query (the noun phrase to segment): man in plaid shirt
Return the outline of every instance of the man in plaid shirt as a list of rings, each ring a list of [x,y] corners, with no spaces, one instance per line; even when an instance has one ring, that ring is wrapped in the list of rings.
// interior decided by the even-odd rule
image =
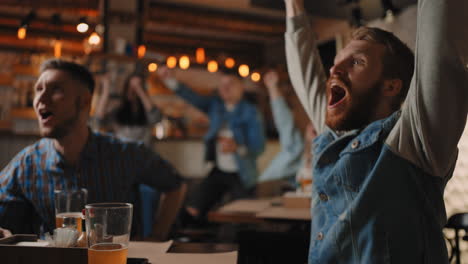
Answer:
[[[77,64],[60,60],[49,60],[42,65],[40,77],[35,85],[34,109],[38,119],[42,139],[21,151],[0,173],[0,226],[9,229],[14,233],[41,233],[41,228],[45,231],[53,230],[55,218],[54,205],[54,189],[71,189],[86,188],[88,192],[88,202],[136,202],[136,186],[141,183],[149,185],[161,192],[166,192],[166,200],[176,196],[185,189],[181,178],[172,166],[142,144],[123,142],[112,137],[92,132],[87,126],[94,86],[93,76],[87,69]]]

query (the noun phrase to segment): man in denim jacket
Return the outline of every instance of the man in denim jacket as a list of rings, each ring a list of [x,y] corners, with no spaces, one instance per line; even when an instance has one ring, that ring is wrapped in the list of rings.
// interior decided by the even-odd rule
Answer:
[[[160,76],[165,82],[166,86],[172,90],[179,96],[209,116],[210,125],[207,133],[204,137],[206,148],[206,160],[214,163],[214,167],[207,177],[200,184],[193,197],[188,203],[187,211],[190,216],[198,220],[204,217],[211,207],[221,200],[224,194],[230,193],[232,199],[244,197],[248,194],[248,190],[256,184],[257,173],[256,158],[264,151],[265,139],[262,118],[255,106],[243,99],[244,89],[242,82],[237,76],[230,74],[222,74],[216,96],[203,96],[199,95],[175,79],[169,69],[161,68],[158,72]]]
[[[287,31],[285,35],[288,69],[293,85],[305,108],[320,134],[314,142],[314,182],[312,202],[312,226],[309,259],[309,263],[448,263],[447,252],[442,230],[446,220],[445,208],[443,198],[444,187],[452,175],[458,154],[457,145],[466,123],[468,100],[468,76],[466,67],[468,41],[468,29],[463,22],[468,10],[468,1],[450,0],[420,0],[418,4],[418,27],[414,67],[411,53],[398,39],[388,32],[366,28],[357,29],[348,45],[337,54],[327,82],[316,48],[311,26],[304,11],[303,0],[285,0],[287,8]],[[399,108],[407,93],[406,102]]]

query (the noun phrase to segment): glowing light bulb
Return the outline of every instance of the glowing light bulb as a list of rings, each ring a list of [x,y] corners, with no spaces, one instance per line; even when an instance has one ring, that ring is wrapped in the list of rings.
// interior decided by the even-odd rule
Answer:
[[[232,58],[227,58],[225,61],[225,66],[228,68],[233,68],[235,65],[235,60]]]
[[[88,31],[89,27],[89,25],[83,22],[81,23],[79,23],[76,28],[77,28],[77,31],[81,33],[86,33]]]
[[[261,77],[260,73],[256,72],[254,72],[253,74],[252,72],[251,79],[252,81],[257,82],[261,80]]]
[[[200,64],[204,63],[206,58],[205,51],[203,48],[197,48],[196,53],[196,62]]]
[[[243,77],[247,77],[249,75],[250,69],[249,71],[249,66],[245,64],[243,64],[239,66],[238,71],[240,76]]]
[[[158,66],[156,63],[150,63],[148,66],[148,71],[151,72],[155,72],[157,70]]]
[[[213,61],[209,61],[207,65],[207,70],[212,73],[217,72],[218,70],[218,63],[216,61],[212,60]]]
[[[179,59],[179,67],[184,70],[188,69],[190,66],[190,60],[188,56],[185,55],[183,56]]]
[[[145,56],[146,50],[146,46],[144,45],[139,45],[137,50],[137,54],[138,58],[143,58]]]
[[[21,40],[26,38],[26,35],[27,31],[25,26],[23,26],[19,28],[17,34],[18,39],[22,39]]]
[[[175,68],[177,65],[177,61],[176,57],[172,56],[169,56],[167,59],[166,63],[167,67],[173,69],[171,68]]]
[[[99,44],[101,40],[100,36],[95,32],[93,32],[90,36],[88,40],[89,44],[92,45],[99,45]]]
[[[56,58],[60,58],[62,54],[62,41],[58,40],[57,39],[54,43],[54,55]]]

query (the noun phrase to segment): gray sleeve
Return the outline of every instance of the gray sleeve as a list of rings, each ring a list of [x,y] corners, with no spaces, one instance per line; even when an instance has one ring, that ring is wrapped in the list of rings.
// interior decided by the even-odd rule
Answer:
[[[326,99],[326,76],[323,67],[316,45],[316,41],[307,15],[303,14],[292,18],[287,18],[286,24],[285,43],[288,71],[291,82],[301,102],[309,117],[312,121],[318,133],[320,133],[324,130],[325,114],[327,102]]]
[[[444,177],[448,175],[456,162],[458,152],[457,145],[466,123],[468,104],[468,76],[466,66],[468,39],[467,15],[468,11],[468,1],[452,0],[419,0],[415,58],[415,70],[410,89],[399,120],[386,141],[393,152],[422,168],[428,173],[435,176]]]

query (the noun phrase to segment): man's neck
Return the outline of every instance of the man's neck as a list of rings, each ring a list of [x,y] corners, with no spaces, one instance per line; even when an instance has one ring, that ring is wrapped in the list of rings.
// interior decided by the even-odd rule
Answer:
[[[58,139],[54,139],[54,146],[58,152],[63,155],[67,164],[70,165],[75,166],[79,159],[81,153],[88,139],[90,133],[87,126],[84,126],[82,129],[72,130],[72,132],[62,138]]]

